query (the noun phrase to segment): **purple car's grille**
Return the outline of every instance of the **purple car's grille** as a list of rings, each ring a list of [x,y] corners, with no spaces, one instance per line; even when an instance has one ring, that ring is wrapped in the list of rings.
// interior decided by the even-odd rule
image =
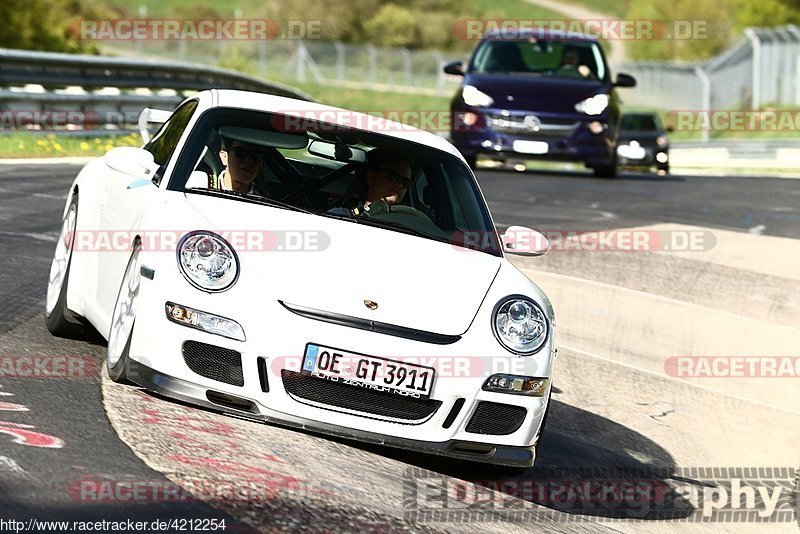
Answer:
[[[511,434],[519,429],[522,425],[528,411],[522,407],[492,402],[480,401],[466,428],[466,432],[489,435],[506,435]]]
[[[237,386],[244,386],[241,356],[240,352],[208,344],[192,341],[186,341],[183,345],[183,357],[188,367],[197,374],[218,381]]]
[[[510,114],[506,115],[496,113],[487,115],[487,127],[494,131],[514,134],[520,136],[543,137],[570,137],[582,123],[571,119],[541,119],[533,115]]]
[[[332,409],[341,408],[365,413],[367,417],[405,420],[412,424],[419,424],[434,414],[441,405],[441,401],[428,399],[417,399],[389,393],[376,392],[359,387],[303,375],[294,371],[282,370],[281,374],[285,391],[297,399],[303,399],[328,406]]]

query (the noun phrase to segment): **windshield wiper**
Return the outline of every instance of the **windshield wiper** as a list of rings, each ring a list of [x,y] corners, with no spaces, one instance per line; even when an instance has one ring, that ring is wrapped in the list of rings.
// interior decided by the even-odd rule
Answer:
[[[312,211],[277,200],[255,194],[243,193],[232,191],[212,189],[197,189],[193,188],[188,190],[194,193],[205,194],[211,196],[218,196],[226,198],[232,198],[270,206],[304,213],[312,214]]]

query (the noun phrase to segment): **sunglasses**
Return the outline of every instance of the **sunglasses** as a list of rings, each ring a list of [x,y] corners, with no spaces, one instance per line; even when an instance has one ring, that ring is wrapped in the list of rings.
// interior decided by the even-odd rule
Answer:
[[[242,147],[236,147],[231,148],[231,150],[239,160],[240,159],[244,160],[249,158],[259,160],[263,159],[264,155],[265,154],[263,150],[254,149],[250,149]]]
[[[377,171],[386,173],[389,180],[396,185],[400,185],[404,188],[409,188],[414,182],[413,178],[404,175],[392,169],[377,169]]]

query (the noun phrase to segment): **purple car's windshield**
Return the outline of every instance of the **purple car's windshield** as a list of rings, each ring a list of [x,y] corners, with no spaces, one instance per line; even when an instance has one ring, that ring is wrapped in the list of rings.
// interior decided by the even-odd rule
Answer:
[[[483,73],[526,74],[595,81],[606,79],[607,70],[600,48],[596,43],[571,40],[564,41],[528,39],[529,40],[486,40],[479,46],[474,55],[470,67],[470,72]]]

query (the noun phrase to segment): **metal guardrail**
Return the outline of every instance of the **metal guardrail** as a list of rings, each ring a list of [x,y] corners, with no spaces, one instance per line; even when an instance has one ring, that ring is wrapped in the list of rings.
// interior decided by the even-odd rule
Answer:
[[[135,116],[145,107],[165,107],[171,109],[185,98],[184,93],[214,88],[252,91],[310,101],[314,100],[310,95],[287,85],[267,81],[230,70],[193,63],[136,59],[5,49],[0,49],[0,110],[23,106],[26,110],[35,107],[44,110],[63,109],[98,110],[113,111],[112,117]],[[28,90],[25,86],[42,86],[37,90]],[[108,88],[117,89],[119,94],[109,94]],[[142,94],[142,89],[148,89],[150,94]],[[104,113],[94,113],[102,119]]]

